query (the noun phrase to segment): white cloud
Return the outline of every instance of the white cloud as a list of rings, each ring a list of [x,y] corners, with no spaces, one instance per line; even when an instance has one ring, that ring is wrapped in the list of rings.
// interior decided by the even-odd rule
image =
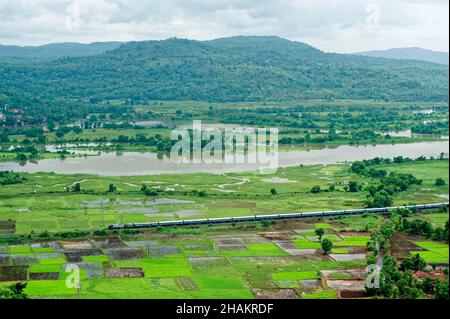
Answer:
[[[308,43],[326,51],[349,52],[395,47],[418,46],[431,49],[449,51],[448,30],[449,20],[447,0],[257,0],[36,0],[32,1],[18,0],[0,0],[0,44],[33,45],[54,42],[63,42],[72,41],[85,42],[117,40],[121,41],[155,39],[162,39],[170,37],[192,38],[201,40],[234,35],[275,35]],[[368,15],[373,14],[373,7],[380,15],[375,19],[368,19]],[[373,21],[380,21],[376,26],[372,25]],[[80,13],[73,17],[74,12]]]

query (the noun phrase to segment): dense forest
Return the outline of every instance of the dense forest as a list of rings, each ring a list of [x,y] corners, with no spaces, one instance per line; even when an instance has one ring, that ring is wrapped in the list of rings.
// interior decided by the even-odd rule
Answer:
[[[448,67],[431,63],[412,61],[401,61],[350,55],[326,53],[305,44],[274,37],[233,37],[209,41],[198,41],[175,39],[160,41],[128,42],[115,49],[94,56],[76,57],[66,57],[50,60],[25,59],[21,62],[0,61],[0,91],[9,96],[13,104],[54,102],[69,99],[79,99],[95,101],[118,99],[147,100],[198,100],[218,102],[251,101],[284,101],[300,99],[373,99],[389,101],[448,101]]]
[[[121,43],[119,42],[98,42],[87,44],[77,43],[58,43],[39,46],[25,46],[25,47],[10,45],[0,45],[0,61],[4,60],[13,61],[15,58],[17,62],[22,61],[23,63],[23,59],[32,59],[36,60],[53,59],[65,57],[74,57],[98,55],[109,50],[113,50],[119,47]]]

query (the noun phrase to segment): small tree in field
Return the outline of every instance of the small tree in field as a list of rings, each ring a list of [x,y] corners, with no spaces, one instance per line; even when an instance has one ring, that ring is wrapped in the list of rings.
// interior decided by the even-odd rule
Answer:
[[[318,236],[320,243],[322,240],[322,238],[325,232],[323,228],[317,228],[315,231],[315,235]]]
[[[81,191],[81,187],[80,183],[76,183],[72,186],[73,192],[79,192]]]
[[[321,242],[321,247],[325,255],[331,252],[333,245],[332,241],[326,238]]]
[[[114,184],[109,184],[108,192],[111,193],[116,192],[117,189]]]
[[[316,185],[312,187],[310,191],[310,192],[315,194],[320,193],[321,189],[319,185]]]

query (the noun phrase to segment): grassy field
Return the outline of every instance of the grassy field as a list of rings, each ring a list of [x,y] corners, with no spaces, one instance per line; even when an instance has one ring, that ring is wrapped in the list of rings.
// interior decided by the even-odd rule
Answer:
[[[15,232],[19,234],[38,233],[44,231],[94,230],[112,223],[123,223],[165,220],[286,213],[355,208],[365,207],[366,192],[353,193],[343,190],[349,181],[356,181],[364,187],[372,180],[350,173],[348,164],[339,165],[294,167],[281,169],[275,174],[265,175],[250,172],[219,175],[211,174],[168,175],[123,177],[103,177],[91,175],[63,175],[47,173],[24,174],[26,181],[21,184],[0,186],[0,221],[15,220]],[[423,184],[414,187],[394,197],[394,205],[416,203],[445,202],[439,194],[448,194],[448,160],[437,160],[423,162],[414,162],[383,167],[387,170],[411,174],[423,180]],[[145,196],[141,191],[141,185],[160,191],[160,196]],[[442,225],[445,219],[438,216],[423,215],[437,225]],[[354,221],[365,225],[354,225],[355,227],[368,226],[374,221],[369,218]],[[81,183],[81,193],[75,193],[69,190],[75,183]],[[319,185],[323,191],[315,195],[309,191],[315,185]],[[441,177],[445,180],[446,186],[435,186],[435,179]],[[109,184],[113,184],[118,190],[112,194],[108,192]],[[272,187],[276,189],[277,195],[270,194]],[[327,191],[332,184],[336,188],[332,191]],[[202,196],[195,195],[193,191],[202,192]],[[319,227],[326,229],[330,225],[323,224]]]
[[[423,251],[413,251],[410,253],[414,255],[419,254],[423,258],[424,258],[427,263],[449,263],[449,245],[447,244],[439,243],[431,241],[424,241],[422,242],[415,242],[416,245],[426,250]]]

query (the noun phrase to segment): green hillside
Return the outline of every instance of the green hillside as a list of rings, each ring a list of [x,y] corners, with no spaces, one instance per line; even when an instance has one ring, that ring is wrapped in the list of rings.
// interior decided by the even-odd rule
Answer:
[[[301,99],[342,99],[374,99],[396,101],[448,101],[448,67],[431,63],[412,61],[399,61],[359,56],[326,53],[305,44],[274,37],[233,37],[204,42],[178,39],[125,43],[118,48],[98,55],[85,57],[68,57],[50,61],[15,63],[0,63],[0,90],[10,96],[43,99],[68,98],[80,98],[153,100],[199,100],[219,102],[248,101],[281,101]]]

